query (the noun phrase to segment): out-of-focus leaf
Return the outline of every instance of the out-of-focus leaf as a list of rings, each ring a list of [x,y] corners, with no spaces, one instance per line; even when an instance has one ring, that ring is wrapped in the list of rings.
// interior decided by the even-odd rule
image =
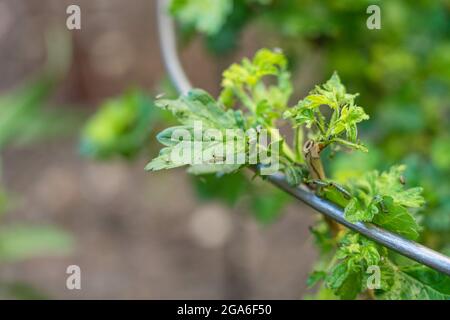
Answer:
[[[46,255],[60,255],[69,253],[73,247],[73,240],[67,233],[55,227],[49,226],[8,225],[0,228],[0,261],[7,262],[15,261],[32,258],[37,256]]]
[[[53,82],[49,79],[42,79],[42,80],[20,89],[16,93],[9,96],[0,97],[0,149],[4,147],[7,143],[21,134],[22,129],[27,129],[23,124],[31,123],[29,116],[34,117],[38,109],[48,97],[53,86]]]
[[[193,183],[197,194],[200,199],[209,201],[216,200],[221,201],[232,207],[236,205],[238,201],[242,201],[242,205],[247,206],[259,223],[266,224],[273,222],[281,214],[282,210],[289,200],[289,196],[283,192],[269,185],[258,185],[249,181],[247,177],[241,172],[236,172],[218,177],[217,175],[212,174],[193,177]]]
[[[368,153],[357,152],[347,153],[342,153],[336,154],[336,156],[326,162],[326,163],[331,169],[333,180],[344,183],[350,180],[359,178],[369,171],[376,169],[379,165],[381,156],[378,150],[371,145],[369,145],[370,152]]]
[[[45,68],[36,74],[24,84],[7,94],[0,96],[0,151],[8,144],[21,144],[33,142],[39,139],[62,134],[66,134],[72,131],[79,125],[81,119],[79,115],[65,110],[62,111],[55,108],[48,108],[50,98],[56,88],[57,83],[65,73],[69,64],[70,58],[70,42],[67,35],[54,30],[48,34],[48,60]]]
[[[88,122],[83,130],[80,145],[80,150],[83,155],[99,159],[107,159],[115,156],[132,157],[136,155],[146,145],[150,132],[153,128],[154,123],[159,119],[158,112],[151,99],[142,92],[138,90],[130,90],[122,96],[108,101],[103,104],[100,109]]]
[[[427,227],[432,231],[439,232],[450,232],[450,202],[446,204],[438,207],[434,209],[429,214],[425,216],[424,222]]]
[[[183,24],[194,26],[199,31],[210,35],[214,35],[221,29],[225,22],[233,7],[233,0],[172,0],[170,7],[170,12]]]
[[[319,282],[325,279],[327,274],[326,272],[322,271],[313,271],[308,277],[307,282],[307,286],[310,288],[317,284]]]
[[[214,200],[216,199],[224,201],[227,205],[234,206],[242,195],[251,187],[249,182],[245,176],[240,172],[226,175],[219,177],[213,174],[194,177],[192,177],[196,192],[200,199],[207,200]]]
[[[281,211],[285,205],[289,200],[289,196],[285,193],[279,190],[273,189],[271,188],[270,192],[266,192],[262,191],[258,194],[253,194],[252,206],[253,212],[255,216],[258,221],[264,224],[270,224],[280,215]]]
[[[433,142],[431,150],[431,156],[434,164],[439,168],[448,172],[450,171],[450,138],[448,137],[439,137]]]
[[[0,298],[5,299],[31,300],[37,300],[50,299],[46,294],[42,293],[42,290],[35,288],[28,284],[21,282],[10,282],[6,283],[0,283]]]
[[[238,0],[233,0],[233,10],[228,16],[225,22],[217,33],[213,34],[209,34],[206,38],[206,42],[208,49],[217,55],[222,55],[231,51],[237,47],[239,43],[239,36],[242,29],[250,20],[252,11],[252,9],[246,1]]]

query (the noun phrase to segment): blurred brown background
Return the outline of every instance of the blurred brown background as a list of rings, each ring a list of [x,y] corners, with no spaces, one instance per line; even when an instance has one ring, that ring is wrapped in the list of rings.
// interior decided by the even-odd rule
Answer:
[[[240,208],[231,210],[215,202],[201,203],[196,200],[188,176],[181,170],[148,174],[143,169],[148,158],[144,156],[130,164],[119,160],[102,164],[81,158],[77,151],[78,137],[74,135],[24,147],[9,148],[3,153],[4,179],[9,192],[15,195],[17,204],[4,220],[37,224],[48,223],[57,225],[74,235],[76,246],[74,253],[64,257],[42,257],[18,263],[0,265],[0,278],[27,282],[51,298],[140,298],[185,298],[189,299],[244,298],[301,298],[305,292],[305,281],[315,255],[308,228],[314,221],[314,214],[299,203],[292,203],[278,221],[269,226],[262,226]],[[164,72],[159,50],[155,14],[155,0],[93,0],[77,1],[47,0],[0,0],[0,91],[5,92],[21,83],[42,66],[46,58],[45,33],[52,28],[65,28],[67,5],[78,4],[81,8],[82,29],[70,32],[73,49],[71,67],[54,98],[55,102],[91,113],[101,100],[119,94],[133,84],[153,93],[158,93]],[[205,54],[199,40],[183,50],[184,65],[193,83],[216,94],[224,61],[217,61]],[[72,264],[80,265],[82,274],[82,290],[66,290],[66,267]],[[261,41],[250,31],[243,38],[240,54],[251,54]]]

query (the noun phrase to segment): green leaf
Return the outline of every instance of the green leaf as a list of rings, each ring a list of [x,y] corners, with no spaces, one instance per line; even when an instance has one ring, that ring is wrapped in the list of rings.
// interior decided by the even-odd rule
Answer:
[[[368,149],[363,145],[359,143],[355,143],[342,139],[338,138],[334,138],[333,141],[335,142],[351,149],[359,150],[363,152],[368,152]]]
[[[333,109],[337,109],[338,107],[337,103],[335,100],[328,96],[320,94],[309,94],[303,101],[302,99],[301,106],[303,108],[310,109],[314,109],[319,107],[323,105],[326,105]]]
[[[359,293],[360,293],[362,285],[362,273],[360,272],[351,272],[344,281],[340,287],[335,290],[335,294],[341,298],[342,299],[348,300],[352,300],[356,298]]]
[[[222,103],[229,107],[233,105],[236,98],[253,113],[262,118],[269,123],[278,116],[278,111],[283,111],[286,107],[289,98],[292,92],[292,85],[290,79],[290,75],[287,69],[287,61],[284,55],[277,50],[262,49],[257,52],[252,60],[244,58],[240,64],[234,64],[224,71],[222,85],[223,89],[219,99]],[[274,76],[277,80],[276,85],[267,85],[263,82],[263,78],[269,76]]]
[[[223,174],[233,172],[240,168],[242,164],[236,163],[236,155],[247,152],[246,137],[237,136],[232,139],[228,135],[227,129],[241,129],[242,117],[240,113],[232,110],[226,110],[208,94],[202,90],[194,89],[189,92],[187,96],[183,96],[175,100],[158,100],[155,105],[171,111],[174,116],[184,125],[165,129],[157,135],[157,140],[167,147],[161,150],[159,156],[154,159],[146,166],[146,170],[151,171],[174,168],[186,165],[191,165],[189,172],[193,174],[200,174],[219,173]]]
[[[394,198],[387,196],[383,196],[383,202],[387,212],[380,210],[379,214],[375,215],[373,222],[374,223],[386,229],[401,235],[407,238],[414,240],[418,238],[419,234],[419,226],[412,215],[408,211],[407,209],[399,205],[394,203]]]
[[[344,96],[346,92],[345,86],[342,84],[339,76],[336,71],[335,71],[330,79],[323,85],[323,89],[318,88],[318,91],[324,90],[328,92],[333,92],[339,98]]]
[[[362,207],[361,206],[357,198],[352,198],[349,202],[345,208],[344,213],[345,218],[349,221],[353,223],[361,221],[371,221],[373,218],[375,213],[374,210],[367,209]]]
[[[395,273],[395,279],[393,284],[391,290],[377,296],[377,298],[385,300],[450,300],[450,295],[441,292],[437,290],[428,284],[422,282],[410,275],[403,272],[399,271]]]
[[[393,268],[392,264],[393,263],[387,259],[389,258],[384,257],[384,258],[379,265],[380,269],[380,289],[376,289],[381,291],[387,291],[391,290],[395,282],[395,279],[397,271]]]
[[[407,207],[412,207],[417,208],[423,206],[425,202],[424,198],[421,195],[423,189],[418,187],[415,188],[405,189],[405,186],[401,182],[401,178],[406,168],[404,165],[392,166],[388,172],[384,172],[378,177],[378,173],[375,173],[376,182],[374,187],[377,194],[384,195],[392,197],[397,204]]]
[[[228,174],[236,172],[241,166],[242,165],[232,164],[204,164],[200,165],[191,165],[188,169],[188,173],[195,175],[213,174],[214,173],[222,175],[223,174]]]
[[[362,275],[360,271],[355,272],[349,269],[348,265],[345,263],[340,263],[335,266],[326,280],[327,287],[331,289],[335,295],[339,296],[342,299],[355,299],[360,292],[362,287]]]
[[[444,274],[423,265],[415,264],[415,265],[403,267],[401,268],[402,272],[403,272],[427,286],[428,286],[450,297],[450,277]]]
[[[308,108],[297,105],[297,109],[296,111],[290,110],[285,111],[283,115],[284,119],[292,118],[295,120],[296,126],[299,126],[306,125],[307,128],[311,128],[315,121],[314,111]]]
[[[382,227],[406,237],[410,239],[417,239],[419,235],[419,226],[414,217],[408,210],[409,207],[420,207],[425,202],[421,194],[422,188],[414,188],[406,189],[402,182],[401,176],[405,169],[405,166],[394,166],[388,172],[384,172],[380,174],[376,171],[371,172],[359,179],[353,181],[352,190],[354,197],[347,205],[345,212],[345,216],[349,221],[354,222],[361,221],[372,222]]]
[[[326,279],[327,273],[324,271],[314,271],[308,276],[307,283],[308,288],[311,288],[319,282]]]
[[[287,65],[286,59],[281,52],[273,51],[266,49],[260,49],[255,55],[252,61],[246,58],[242,60],[241,64],[232,64],[223,74],[223,79],[222,86],[225,88],[236,88],[244,85],[255,86],[264,76],[273,75],[280,75],[285,69]]]
[[[406,207],[414,208],[418,208],[424,205],[425,201],[422,195],[423,189],[424,188],[418,187],[414,187],[416,188],[411,188],[406,190],[393,193],[393,197],[395,202]]]
[[[148,163],[145,169],[148,171],[155,171],[165,169],[170,169],[187,165],[190,165],[189,172],[193,174],[199,174],[220,173],[224,174],[233,172],[240,168],[243,164],[227,164],[227,159],[232,158],[237,154],[245,149],[245,140],[238,143],[230,142],[226,143],[222,141],[206,141],[196,140],[194,135],[189,135],[188,139],[179,142],[161,150],[159,156]],[[229,152],[230,148],[228,145],[232,143],[235,145],[233,152]]]
[[[163,109],[169,110],[176,117],[178,121],[185,125],[192,126],[195,121],[201,121],[204,128],[215,128],[219,129],[236,128],[238,127],[237,119],[234,110],[227,110],[227,111],[206,92],[199,89],[192,89],[186,96],[182,96],[178,99],[172,100],[161,99],[156,101],[157,106]]]
[[[367,266],[372,265],[377,265],[380,260],[380,255],[376,246],[375,243],[356,233],[350,233],[346,234],[340,242],[340,246],[336,254],[337,258],[345,260],[352,270],[364,270]]]
[[[303,174],[302,170],[298,167],[293,165],[284,165],[282,169],[285,175],[287,181],[290,186],[297,186],[302,182]]]
[[[164,148],[162,148],[159,153],[158,157],[155,158],[148,163],[145,168],[146,171],[157,171],[165,169],[170,169],[185,165],[184,163],[178,163],[171,160],[171,155],[172,149],[168,147]]]
[[[328,276],[326,280],[327,286],[331,289],[335,290],[341,287],[349,275],[350,271],[349,273],[348,267],[346,263],[343,262],[336,265]]]
[[[343,106],[340,112],[340,116],[332,126],[331,131],[333,135],[338,135],[345,129],[347,138],[352,142],[356,142],[357,138],[357,123],[364,121],[369,119],[369,116],[365,113],[363,108],[352,104]]]
[[[159,133],[158,133],[156,137],[158,141],[159,142],[165,146],[171,147],[175,146],[182,141],[183,141],[180,136],[179,139],[173,138],[177,135],[177,131],[182,132],[188,132],[191,134],[193,134],[191,126],[173,126],[175,127],[170,127],[165,129]]]
[[[334,294],[344,299],[355,299],[358,294],[364,289],[363,279],[365,278],[365,272],[369,266],[378,265],[382,259],[375,243],[356,233],[348,232],[342,239],[338,250],[335,257],[341,260],[338,264],[333,267],[332,271],[328,274],[326,283],[328,288],[332,289]]]

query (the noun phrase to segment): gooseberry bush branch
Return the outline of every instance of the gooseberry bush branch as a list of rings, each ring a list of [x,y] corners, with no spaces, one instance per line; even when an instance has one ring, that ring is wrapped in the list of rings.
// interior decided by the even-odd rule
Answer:
[[[250,166],[261,168],[267,167],[267,154],[276,157],[279,171],[284,173],[289,184],[293,186],[307,185],[319,195],[345,208],[345,218],[351,222],[369,222],[410,239],[417,239],[420,235],[420,227],[416,219],[416,213],[424,204],[421,187],[409,188],[403,176],[405,166],[395,166],[386,172],[369,172],[358,178],[341,184],[327,179],[322,159],[324,150],[329,149],[333,152],[342,150],[369,151],[358,138],[358,123],[369,119],[363,108],[356,104],[357,94],[348,93],[336,72],[322,85],[317,86],[293,107],[288,106],[292,90],[287,60],[280,50],[262,49],[256,53],[253,59],[243,59],[241,63],[231,65],[223,74],[222,91],[217,101],[203,90],[195,89],[175,100],[162,99],[156,100],[156,105],[171,112],[182,125],[163,130],[157,138],[164,146],[159,155],[148,164],[146,170],[153,171],[190,165],[189,172],[195,174],[215,173],[219,176]],[[399,257],[394,253],[357,233],[341,228],[336,228],[330,221],[316,225],[312,230],[321,253],[321,257],[308,281],[309,286],[320,285],[317,298],[333,298],[354,299],[361,296],[374,299],[450,299],[450,285],[448,277],[424,266]],[[224,161],[230,154],[218,157],[216,151],[226,149],[230,142],[207,133],[211,130],[219,131],[223,137],[228,129],[240,129],[247,133],[267,130],[271,139],[266,145],[248,134],[232,141],[233,158],[238,152],[246,154],[244,163],[231,163]],[[201,145],[202,154],[197,161],[183,161],[174,156],[174,151],[191,152],[194,145]],[[292,142],[279,132],[278,127],[282,119],[291,125],[293,133]],[[257,152],[256,162],[251,163],[251,146],[255,144],[264,152]],[[198,122],[202,124],[200,135],[194,133]],[[189,134],[181,136],[175,134],[179,129]],[[280,145],[279,152],[275,152],[275,145]],[[375,270],[377,274],[371,274],[371,270]]]

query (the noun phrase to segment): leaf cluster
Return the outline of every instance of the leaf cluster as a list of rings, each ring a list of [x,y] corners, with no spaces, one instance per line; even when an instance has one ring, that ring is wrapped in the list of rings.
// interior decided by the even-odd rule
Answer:
[[[419,208],[423,206],[425,201],[421,194],[423,189],[419,187],[406,188],[403,173],[406,166],[394,166],[387,172],[380,173],[376,171],[368,173],[359,179],[352,182],[352,190],[353,196],[345,208],[345,215],[346,219],[352,222],[372,222],[382,227],[411,239],[417,239],[419,235],[419,226],[415,219],[414,215],[408,210],[411,208]]]
[[[348,94],[337,73],[335,72],[329,80],[321,86],[317,86],[311,91],[307,97],[302,100],[293,108],[284,112],[284,118],[293,119],[296,126],[305,126],[310,129],[314,129],[314,139],[324,147],[334,143],[342,145],[351,148],[361,150],[367,152],[367,148],[358,141],[358,135],[357,124],[369,118],[362,107],[355,105],[355,99],[359,94]],[[331,116],[327,118],[326,113],[320,108],[324,106],[328,107],[331,112]]]

